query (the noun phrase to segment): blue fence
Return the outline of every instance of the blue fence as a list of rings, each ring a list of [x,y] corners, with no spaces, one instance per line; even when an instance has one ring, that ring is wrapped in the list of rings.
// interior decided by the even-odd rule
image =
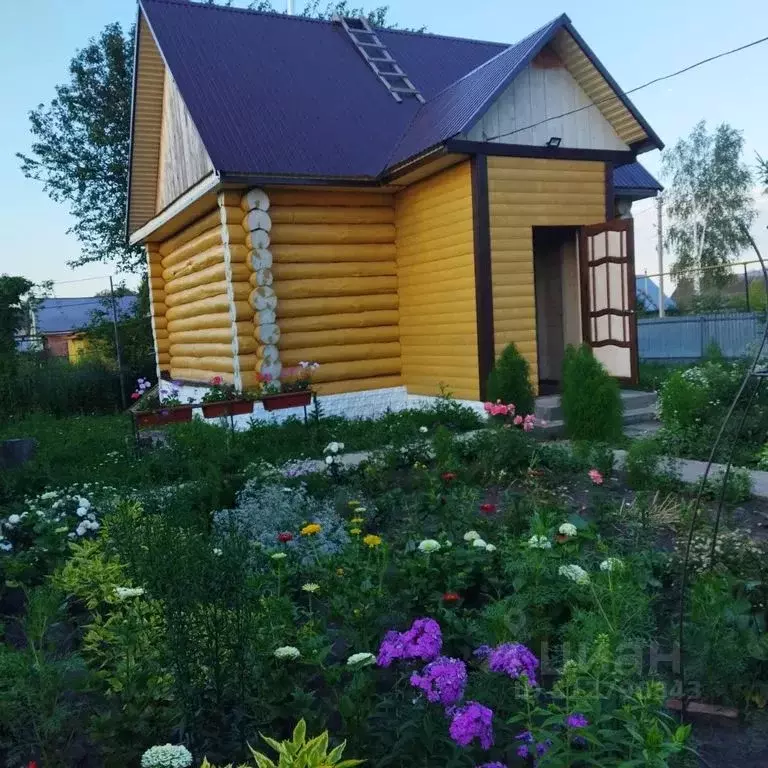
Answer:
[[[683,361],[700,359],[712,342],[716,343],[725,357],[732,358],[740,357],[747,353],[750,346],[760,339],[764,329],[765,316],[758,313],[735,312],[728,313],[676,316],[669,316],[662,318],[638,318],[638,350],[640,359],[652,361]]]

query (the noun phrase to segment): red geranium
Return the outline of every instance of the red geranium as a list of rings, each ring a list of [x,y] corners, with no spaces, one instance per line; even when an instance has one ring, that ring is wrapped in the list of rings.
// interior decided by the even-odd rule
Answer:
[[[443,594],[443,600],[448,603],[452,603],[460,600],[460,595],[456,592],[450,591]]]
[[[133,392],[131,395],[131,399],[136,400],[140,398],[141,397],[140,393],[136,392]]]
[[[295,537],[289,532],[280,532],[277,537],[279,542],[284,543],[290,542]]]
[[[479,506],[480,511],[484,514],[494,514],[497,508],[495,504],[489,503],[484,503]]]
[[[215,386],[221,385],[223,380],[222,377],[217,375],[218,376],[214,376],[211,380],[211,384]]]
[[[449,483],[455,480],[457,476],[455,473],[451,472],[446,472],[441,475],[441,478],[444,482]]]

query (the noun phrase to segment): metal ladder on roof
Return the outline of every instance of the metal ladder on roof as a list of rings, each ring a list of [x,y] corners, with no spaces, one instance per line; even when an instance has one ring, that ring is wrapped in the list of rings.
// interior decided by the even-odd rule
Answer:
[[[426,101],[421,94],[392,56],[387,48],[382,42],[365,17],[343,17],[338,15],[333,17],[333,21],[341,25],[363,58],[386,87],[396,101],[401,102],[404,96],[412,96],[422,104]]]

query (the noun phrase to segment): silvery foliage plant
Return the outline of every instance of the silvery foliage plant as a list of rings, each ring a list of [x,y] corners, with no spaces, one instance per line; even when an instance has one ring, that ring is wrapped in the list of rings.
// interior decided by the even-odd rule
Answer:
[[[236,509],[219,511],[214,514],[214,526],[221,536],[233,531],[261,545],[267,552],[284,551],[298,555],[302,563],[309,564],[317,556],[333,555],[340,552],[350,541],[342,517],[337,513],[332,500],[321,500],[310,496],[303,485],[289,487],[271,483],[264,484],[258,479],[250,479],[238,496],[238,503]],[[318,523],[321,527],[320,532],[311,536],[302,536],[299,531],[308,523]],[[288,532],[292,537],[289,541],[281,542],[277,536]]]

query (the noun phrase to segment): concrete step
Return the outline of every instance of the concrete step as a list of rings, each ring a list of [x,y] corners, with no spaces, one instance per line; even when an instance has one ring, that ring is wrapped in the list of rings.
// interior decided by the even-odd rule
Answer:
[[[622,403],[625,415],[634,414],[629,418],[634,418],[635,411],[650,411],[652,419],[657,399],[656,393],[627,390],[623,390],[621,394]],[[562,420],[563,416],[561,404],[561,399],[559,395],[549,395],[536,398],[535,414],[538,421],[554,422]]]

